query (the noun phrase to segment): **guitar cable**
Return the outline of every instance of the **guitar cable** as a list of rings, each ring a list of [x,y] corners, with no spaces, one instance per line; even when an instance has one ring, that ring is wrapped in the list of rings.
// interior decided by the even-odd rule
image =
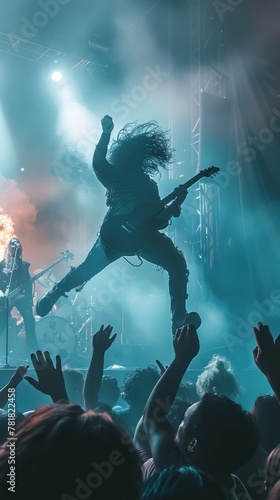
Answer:
[[[137,254],[135,256],[139,259],[140,263],[138,264],[134,264],[127,259],[127,258],[123,256],[123,259],[127,261],[131,266],[136,267],[141,267],[143,263],[143,259]]]

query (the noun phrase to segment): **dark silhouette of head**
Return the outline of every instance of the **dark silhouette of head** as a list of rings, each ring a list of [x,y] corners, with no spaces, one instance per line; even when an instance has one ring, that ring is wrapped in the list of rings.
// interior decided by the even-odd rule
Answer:
[[[66,389],[69,399],[72,404],[78,404],[82,406],[84,405],[83,396],[84,377],[82,372],[67,365],[63,366],[63,374],[65,382]]]
[[[14,237],[10,239],[6,247],[5,252],[5,258],[8,258],[9,256],[13,256],[14,258],[15,254],[17,258],[21,258],[23,250],[22,245],[19,239],[15,236]]]
[[[128,435],[114,424],[108,415],[101,415],[91,411],[85,411],[78,405],[55,404],[38,408],[21,423],[17,430],[16,453],[16,500],[50,500],[60,500],[64,498],[87,498],[87,500],[102,500],[115,497],[117,491],[122,500],[138,500],[141,486],[141,470],[137,453]],[[8,462],[10,452],[8,446],[3,446],[0,450],[0,498],[4,500],[8,499],[7,480],[7,474],[11,468]]]
[[[172,466],[167,468],[160,473],[154,475],[145,482],[142,493],[142,500],[221,500],[226,500],[218,484],[206,473],[189,466]]]
[[[120,388],[119,388],[117,379],[108,375],[106,375],[102,377],[102,379],[101,386],[99,392],[99,401],[103,403],[107,404],[112,407],[115,406],[120,396]]]
[[[122,129],[118,133],[117,138],[111,145],[108,156],[110,162],[114,165],[120,168],[131,168],[131,170],[140,169],[146,173],[152,175],[158,174],[160,168],[166,168],[167,164],[172,162],[173,152],[167,137],[167,132],[163,132],[155,121],[150,121],[143,124],[129,123]]]
[[[128,403],[131,408],[144,406],[151,392],[155,385],[158,381],[160,377],[157,368],[153,366],[148,367],[143,369],[139,368],[126,375],[124,379],[124,385],[122,394],[122,398]]]
[[[223,478],[233,473],[244,464],[253,456],[257,449],[259,440],[257,429],[254,417],[248,412],[244,411],[242,407],[227,397],[210,394],[205,394],[201,401],[192,405],[186,412],[183,421],[179,427],[175,438],[175,442],[186,462],[203,470],[218,478]]]
[[[168,413],[168,420],[172,426],[175,432],[176,432],[183,419],[187,409],[192,405],[186,401],[184,401],[181,399],[176,397]]]
[[[197,392],[200,397],[207,393],[222,395],[234,400],[241,395],[241,389],[232,372],[231,365],[229,361],[225,358],[215,354],[207,365],[202,373],[198,376],[196,385],[197,387]]]
[[[276,397],[271,395],[264,395],[258,397],[255,401],[251,412],[255,417],[260,436],[260,446],[268,452],[272,451],[280,442],[280,428],[279,424],[280,420],[280,406],[278,401]]]

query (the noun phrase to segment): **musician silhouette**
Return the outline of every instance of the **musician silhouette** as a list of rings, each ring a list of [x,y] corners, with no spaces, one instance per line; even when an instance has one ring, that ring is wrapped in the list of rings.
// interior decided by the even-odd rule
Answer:
[[[35,331],[35,320],[32,309],[33,305],[32,285],[28,285],[28,281],[31,277],[29,271],[30,263],[22,259],[23,249],[21,242],[17,237],[13,237],[6,246],[4,258],[0,263],[0,288],[1,292],[0,307],[0,335],[2,336],[6,333],[7,323],[11,317],[11,311],[14,306],[17,308],[23,319],[25,328],[28,352],[30,353],[38,349]],[[11,298],[6,299],[3,295],[15,291],[18,287],[27,282],[27,286],[22,289]]]
[[[117,138],[112,144],[107,157],[108,147],[112,130],[114,126],[112,118],[107,115],[101,120],[102,130],[102,135],[94,151],[92,165],[97,178],[107,190],[106,202],[108,209],[103,222],[100,235],[83,263],[73,269],[47,293],[38,300],[36,307],[37,314],[45,317],[58,299],[74,288],[78,291],[81,286],[101,271],[108,265],[122,256],[134,254],[166,270],[169,275],[169,290],[171,302],[172,324],[173,334],[179,326],[187,322],[195,323],[195,327],[200,325],[200,319],[197,313],[187,313],[186,308],[188,271],[185,259],[181,251],[176,248],[171,239],[157,229],[151,230],[144,244],[134,246],[136,235],[133,231],[133,224],[123,222],[113,217],[126,216],[132,212],[136,214],[147,213],[153,214],[157,209],[160,199],[157,183],[151,178],[173,160],[173,152],[166,133],[161,130],[156,122],[152,121],[144,124],[128,124],[118,133]],[[113,229],[118,224],[121,231],[119,238],[115,238],[115,243],[126,240],[133,244],[127,248],[116,249],[113,241],[105,241],[102,237],[102,229],[108,221]],[[183,193],[178,189],[178,194],[173,201],[165,210],[164,215],[167,221],[172,217],[179,217],[181,210],[181,205],[187,194],[186,189]]]

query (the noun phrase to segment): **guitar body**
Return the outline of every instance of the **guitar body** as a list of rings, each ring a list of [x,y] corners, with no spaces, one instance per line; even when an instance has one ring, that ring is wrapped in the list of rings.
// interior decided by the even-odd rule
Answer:
[[[23,290],[10,298],[9,299],[9,306],[12,307],[13,307],[15,302],[25,296],[26,291],[23,288]],[[6,308],[6,302],[7,298],[1,290],[0,293],[0,311],[1,311]],[[12,290],[11,293],[13,292]]]
[[[153,215],[142,214],[135,211],[130,214],[113,216],[103,223],[100,230],[100,236],[104,244],[113,250],[123,255],[134,255],[140,253],[148,243],[153,231],[165,228],[168,224],[168,220],[164,219],[160,219]]]
[[[100,236],[104,244],[111,249],[123,256],[128,255],[134,255],[139,253],[145,248],[149,241],[154,230],[159,230],[168,226],[169,219],[171,216],[166,213],[165,208],[170,201],[176,199],[180,206],[186,196],[188,188],[203,177],[212,177],[218,173],[220,169],[213,166],[206,169],[202,170],[191,179],[182,185],[178,186],[175,190],[160,201],[154,214],[145,213],[142,209],[135,210],[129,214],[114,216],[110,218],[102,224],[100,231]]]

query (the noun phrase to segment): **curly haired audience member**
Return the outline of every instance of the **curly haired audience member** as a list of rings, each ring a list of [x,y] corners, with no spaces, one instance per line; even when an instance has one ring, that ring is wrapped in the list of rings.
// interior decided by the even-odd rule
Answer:
[[[200,397],[207,393],[223,395],[235,401],[241,394],[241,388],[238,383],[233,374],[230,362],[224,357],[215,354],[207,365],[202,373],[198,376],[196,384],[197,392]]]
[[[122,394],[122,398],[130,407],[120,410],[116,410],[117,415],[121,417],[124,424],[130,435],[133,436],[137,424],[143,413],[143,409],[150,394],[155,385],[158,381],[160,377],[157,368],[153,366],[150,366],[146,368],[139,368],[127,374],[124,379],[124,384]]]

